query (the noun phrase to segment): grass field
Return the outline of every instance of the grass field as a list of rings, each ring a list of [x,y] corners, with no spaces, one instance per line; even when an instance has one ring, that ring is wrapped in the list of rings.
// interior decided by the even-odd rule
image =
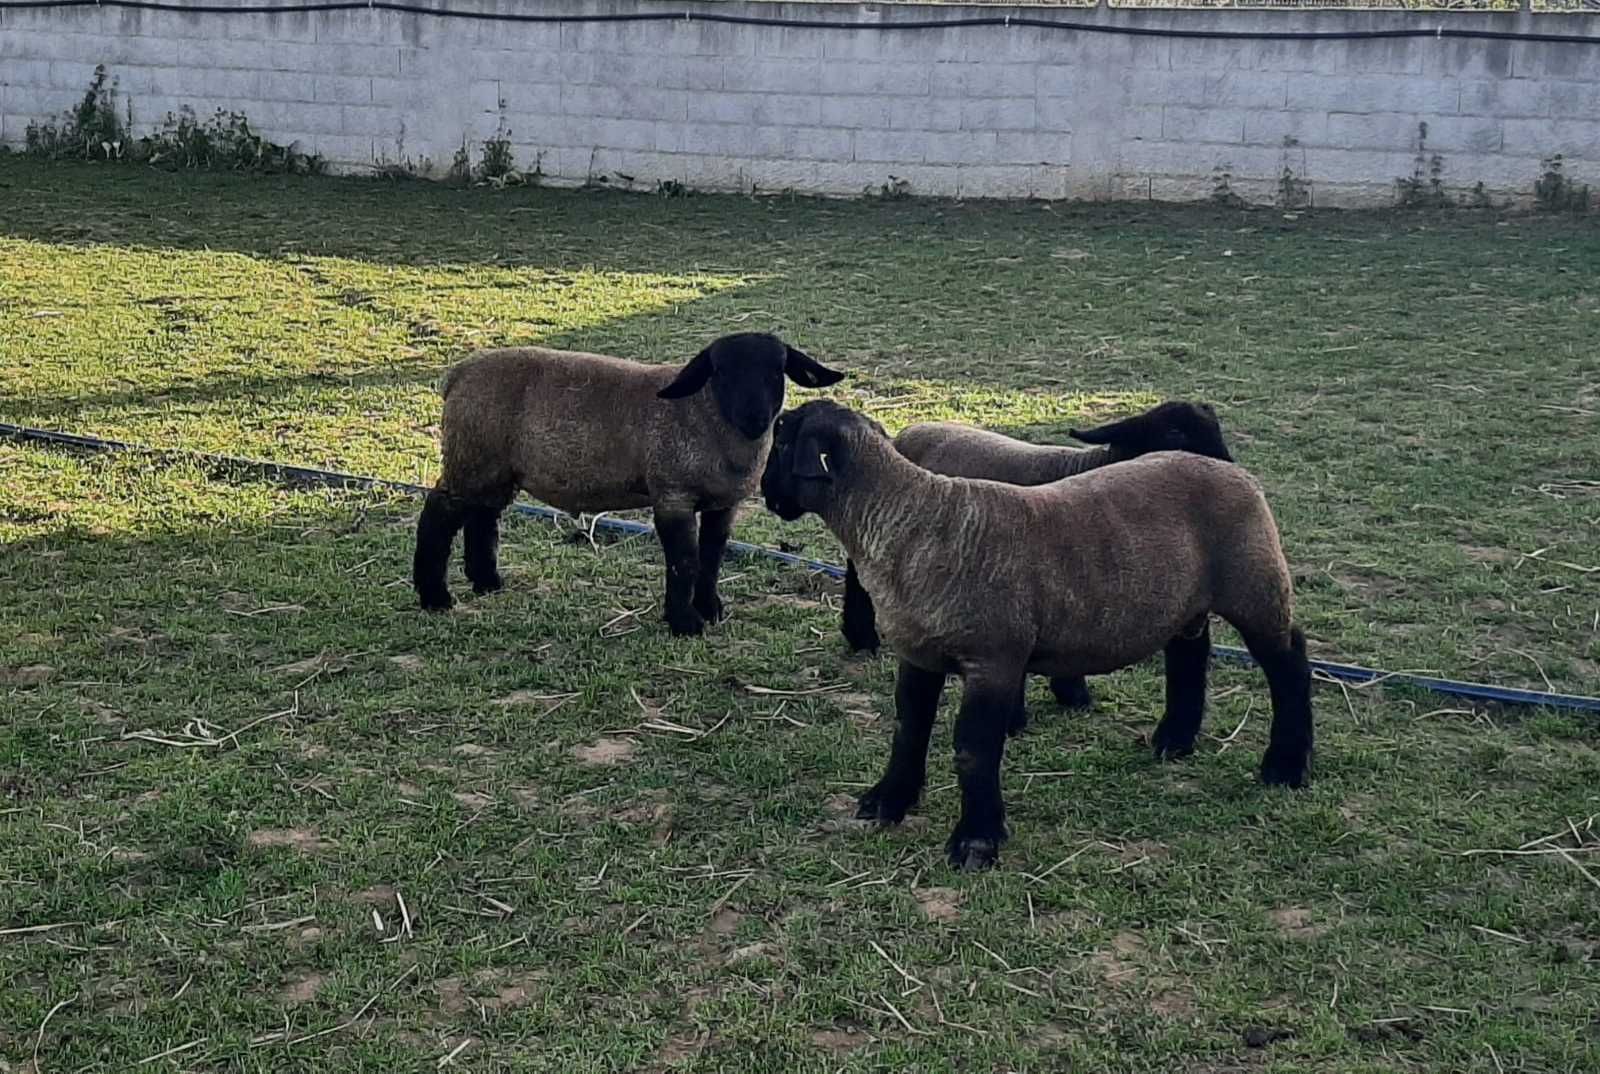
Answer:
[[[415,502],[380,495],[293,491],[139,456],[85,457],[0,442],[0,1072],[96,1070],[589,1070],[1583,1071],[1600,1065],[1600,725],[1567,715],[1472,708],[1427,694],[1320,687],[1318,780],[1308,793],[1265,792],[1251,778],[1265,739],[1266,687],[1253,672],[1222,665],[1213,679],[1210,737],[1191,760],[1158,767],[1142,747],[1161,705],[1159,662],[1095,680],[1096,710],[1067,716],[1033,683],[1034,724],[1007,752],[1012,840],[992,874],[951,874],[941,849],[957,805],[941,734],[928,801],[901,830],[868,831],[851,822],[853,795],[879,775],[892,723],[892,660],[844,654],[831,583],[766,561],[730,561],[725,595],[734,617],[699,640],[672,640],[657,617],[663,567],[649,540],[606,541],[525,519],[506,526],[507,591],[436,618],[417,614],[407,578]],[[722,331],[773,328],[852,377],[832,392],[890,426],[947,415],[1041,439],[1172,396],[1210,400],[1278,514],[1314,656],[1569,692],[1600,689],[1599,225],[1580,218],[1246,213],[1206,209],[636,197],[50,167],[0,157],[0,420],[426,482],[436,467],[437,373],[471,345],[529,341],[681,362]],[[838,548],[815,523],[784,527],[753,505],[737,536],[838,561]]]

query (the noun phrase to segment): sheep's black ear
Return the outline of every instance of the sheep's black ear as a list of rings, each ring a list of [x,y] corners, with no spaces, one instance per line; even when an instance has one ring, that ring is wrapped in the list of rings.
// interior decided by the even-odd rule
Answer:
[[[1084,443],[1104,445],[1126,442],[1142,431],[1143,415],[1139,415],[1087,430],[1069,429],[1070,436]]]
[[[833,480],[828,454],[821,440],[814,436],[808,436],[801,440],[795,447],[795,461],[792,468],[792,473],[795,477],[807,479]]]
[[[701,390],[707,383],[713,371],[710,354],[711,348],[708,347],[695,356],[679,373],[674,380],[658,392],[658,398],[675,399],[687,397]]]
[[[844,378],[844,373],[832,370],[824,366],[808,355],[794,347],[786,345],[787,355],[785,369],[786,375],[795,383],[808,388],[825,387],[836,383]]]

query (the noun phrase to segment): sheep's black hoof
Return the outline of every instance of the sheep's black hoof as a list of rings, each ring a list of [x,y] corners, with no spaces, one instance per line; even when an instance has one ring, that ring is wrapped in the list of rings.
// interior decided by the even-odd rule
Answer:
[[[698,636],[703,633],[705,621],[701,614],[692,608],[668,609],[665,616],[671,634],[675,636]]]
[[[1152,736],[1152,752],[1157,760],[1174,760],[1192,755],[1194,751],[1195,736],[1193,732],[1184,733],[1173,730],[1164,721],[1157,726]]]
[[[694,610],[700,614],[706,623],[716,623],[722,621],[725,617],[725,606],[719,595],[714,594],[697,596],[693,604]]]
[[[1092,707],[1093,699],[1084,679],[1080,677],[1050,678],[1050,687],[1057,702],[1065,708],[1074,709],[1086,709]]]
[[[505,587],[502,577],[496,573],[487,579],[473,581],[473,592],[481,596],[500,591]]]
[[[450,610],[454,604],[454,600],[448,590],[442,588],[437,590],[418,591],[419,606],[425,611],[434,612],[442,612]]]
[[[1270,746],[1263,758],[1261,769],[1261,780],[1269,786],[1286,786],[1292,788],[1303,788],[1309,784],[1311,772],[1311,752]]]
[[[867,791],[859,798],[856,819],[874,821],[884,826],[900,824],[919,797],[918,790],[890,780],[886,778]]]
[[[992,868],[997,862],[1000,848],[1005,840],[1004,832],[998,837],[961,836],[958,831],[947,843],[947,856],[952,867],[963,872],[977,872]]]

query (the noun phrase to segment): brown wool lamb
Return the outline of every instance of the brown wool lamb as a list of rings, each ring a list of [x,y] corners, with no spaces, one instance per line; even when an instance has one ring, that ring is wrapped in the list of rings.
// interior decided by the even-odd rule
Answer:
[[[739,504],[755,493],[770,445],[772,424],[783,406],[786,378],[808,388],[828,386],[844,377],[770,334],[744,333],[719,337],[680,369],[600,355],[531,347],[482,350],[449,369],[443,380],[442,472],[419,517],[412,581],[423,609],[444,610],[452,605],[445,574],[455,533],[464,528],[464,572],[479,595],[502,588],[497,565],[498,517],[520,489],[562,511],[595,513],[650,507],[667,562],[665,617],[673,634],[694,635],[723,614],[716,579]]]
[[[1156,451],[1186,451],[1232,462],[1215,411],[1209,404],[1170,400],[1140,414],[1088,430],[1070,429],[1070,436],[1094,447],[1031,444],[988,430],[953,422],[926,422],[907,427],[893,440],[897,451],[921,467],[946,476],[987,479],[1019,485],[1044,484]],[[860,584],[853,564],[847,559],[841,628],[851,651],[876,650],[879,644],[871,598]],[[1083,677],[1052,678],[1049,684],[1058,702],[1069,708],[1087,708],[1093,701]]]
[[[921,796],[931,729],[947,673],[964,678],[963,699],[953,738],[963,811],[946,847],[952,865],[972,869],[992,865],[1007,835],[999,765],[1027,672],[1058,676],[1107,673],[1165,651],[1167,705],[1151,741],[1158,758],[1191,753],[1204,713],[1211,613],[1234,625],[1268,678],[1273,710],[1270,741],[1259,770],[1264,783],[1300,787],[1309,780],[1313,746],[1310,676],[1303,635],[1291,620],[1292,586],[1273,516],[1255,479],[1234,464],[1187,453],[1159,452],[1049,484],[1029,487],[932,474],[903,457],[875,421],[834,403],[817,400],[780,416],[762,485],[768,507],[786,521],[816,512],[845,547],[876,603],[883,636],[898,657],[897,727],[886,773],[859,801],[858,817],[898,823]]]

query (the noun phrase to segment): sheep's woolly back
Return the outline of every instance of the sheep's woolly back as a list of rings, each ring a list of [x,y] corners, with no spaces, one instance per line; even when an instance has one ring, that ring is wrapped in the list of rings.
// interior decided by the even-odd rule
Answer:
[[[467,356],[443,376],[442,458],[441,485],[456,494],[471,495],[520,488],[552,506],[573,513],[645,508],[687,510],[734,507],[756,489],[771,435],[750,442],[732,433],[718,413],[710,389],[682,399],[664,400],[656,395],[680,372],[677,368],[588,353],[526,347],[483,350]]]
[[[937,475],[914,465],[886,442],[862,431],[851,437],[852,473],[838,482],[823,517],[845,546],[876,606],[880,631],[899,655],[929,669],[983,660],[1013,661],[1030,653],[1028,670],[1051,675],[1102,674],[1144,659],[1212,611],[1248,634],[1285,643],[1291,626],[1291,581],[1272,514],[1255,478],[1234,464],[1181,452],[1159,452],[1068,479],[1031,487]]]
[[[1077,448],[1068,446],[1031,444],[1002,434],[954,422],[927,422],[909,426],[895,438],[894,447],[904,456],[925,469],[947,476],[996,480],[1019,485],[1038,485],[1086,472],[1116,461],[1111,448]]]

